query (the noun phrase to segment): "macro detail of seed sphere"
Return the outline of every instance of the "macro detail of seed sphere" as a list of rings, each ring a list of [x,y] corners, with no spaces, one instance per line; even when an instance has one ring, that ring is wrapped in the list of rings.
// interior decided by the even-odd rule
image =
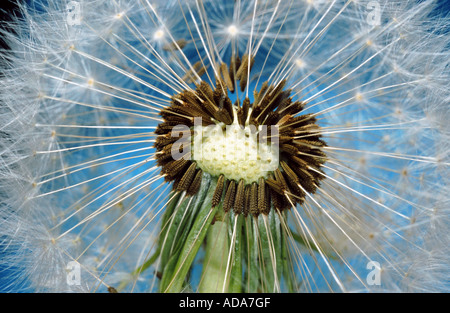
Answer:
[[[450,101],[450,21],[446,1],[432,0],[148,0],[14,0],[1,3],[17,5],[0,24],[0,251],[0,292],[155,292],[159,293],[388,292],[450,292],[450,190]],[[166,309],[182,304],[168,301]],[[285,303],[270,303],[280,310]]]
[[[247,97],[239,99],[233,104],[228,96],[228,92],[233,93],[238,82],[242,92],[247,86],[247,78],[253,63],[245,54],[242,63],[239,57],[232,57],[235,73],[223,63],[220,67],[221,77],[216,77],[215,89],[204,81],[199,82],[195,91],[186,90],[172,98],[172,105],[160,113],[164,120],[156,130],[158,137],[155,145],[158,151],[157,160],[168,181],[174,181],[174,189],[193,195],[198,188],[191,186],[196,174],[202,171],[216,177],[223,177],[230,200],[225,202],[224,211],[234,209],[235,213],[252,214],[268,213],[272,207],[278,210],[283,210],[297,203],[303,203],[306,193],[314,193],[322,177],[321,166],[326,160],[325,154],[321,149],[326,143],[320,139],[320,128],[315,122],[315,116],[300,114],[306,104],[300,101],[293,101],[285,80],[273,86],[265,82],[259,90],[255,91],[253,102]],[[257,188],[247,193],[249,199],[239,199],[246,195],[243,190],[236,194],[236,187],[252,190],[253,183]],[[217,186],[217,193],[222,190],[223,186]],[[256,197],[256,203],[251,203],[250,199]],[[238,207],[244,204],[248,202],[248,207]],[[253,196],[252,192],[258,192],[258,196]]]

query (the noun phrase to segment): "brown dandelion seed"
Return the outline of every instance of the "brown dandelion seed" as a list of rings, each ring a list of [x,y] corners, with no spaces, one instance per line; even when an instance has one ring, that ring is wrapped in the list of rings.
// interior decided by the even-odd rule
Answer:
[[[172,51],[181,50],[186,46],[188,42],[184,39],[180,39],[173,42],[167,43],[163,46],[163,50],[168,51]]]

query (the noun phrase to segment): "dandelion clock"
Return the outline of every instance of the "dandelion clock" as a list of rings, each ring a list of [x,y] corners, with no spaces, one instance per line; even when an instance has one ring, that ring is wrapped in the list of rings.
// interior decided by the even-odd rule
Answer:
[[[210,292],[219,293],[364,292],[449,292],[449,108],[449,20],[445,14],[437,14],[439,1],[285,0],[91,1],[37,0],[18,2],[18,10],[0,30],[8,48],[1,51],[0,104],[0,222],[2,285],[3,291],[60,292]]]

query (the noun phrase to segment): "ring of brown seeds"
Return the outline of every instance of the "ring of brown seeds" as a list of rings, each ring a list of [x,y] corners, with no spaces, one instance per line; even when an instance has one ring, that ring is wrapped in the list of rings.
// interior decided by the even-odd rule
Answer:
[[[321,139],[320,129],[313,114],[300,114],[307,103],[292,100],[290,89],[285,90],[286,80],[275,86],[264,83],[258,92],[254,92],[254,103],[247,97],[240,104],[237,100],[233,105],[227,92],[235,93],[237,82],[242,93],[247,86],[249,73],[255,59],[244,55],[242,59],[232,56],[229,67],[223,62],[216,71],[221,76],[216,78],[216,86],[212,87],[205,81],[196,82],[196,90],[185,90],[172,97],[170,106],[160,112],[163,120],[156,129],[157,138],[155,144],[157,165],[161,167],[161,173],[167,182],[173,182],[173,189],[178,192],[185,192],[189,196],[195,195],[200,188],[203,172],[197,161],[192,159],[190,136],[194,134],[194,118],[201,118],[202,126],[215,125],[230,125],[237,122],[243,129],[252,125],[257,128],[262,125],[267,126],[268,132],[261,139],[269,143],[276,140],[279,146],[279,166],[265,177],[260,177],[251,182],[240,179],[232,179],[223,174],[219,175],[212,199],[212,207],[217,206],[223,199],[223,210],[228,213],[231,209],[236,214],[251,215],[256,217],[260,214],[268,214],[271,209],[282,211],[303,202],[307,193],[314,194],[324,176],[320,168],[327,158],[321,148],[327,144]],[[174,131],[177,125],[186,125],[184,132]],[[172,154],[174,148],[182,158],[173,159]],[[200,73],[203,69],[197,69]]]

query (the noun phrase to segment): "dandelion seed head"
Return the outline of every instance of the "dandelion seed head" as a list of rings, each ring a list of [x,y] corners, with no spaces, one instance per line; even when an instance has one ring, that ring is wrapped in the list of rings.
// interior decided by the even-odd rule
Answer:
[[[66,1],[50,0],[19,4],[20,12],[1,33],[12,49],[1,52],[0,103],[0,244],[4,252],[0,265],[13,268],[10,285],[13,290],[52,291],[196,291],[211,290],[211,280],[222,281],[215,291],[277,292],[282,291],[447,291],[449,267],[449,152],[448,101],[449,53],[448,18],[432,18],[436,1],[376,1],[381,9],[367,7],[367,1],[140,1],[79,1],[80,12],[68,10]],[[169,151],[174,142],[175,124],[189,126],[184,131],[194,136],[194,118],[202,117],[202,128],[214,126],[222,131],[202,137],[204,159],[191,148],[187,159],[171,160]],[[262,137],[262,126],[280,125],[279,151],[269,150],[272,136]],[[194,225],[206,225],[198,233],[206,232],[194,254],[185,239]],[[366,279],[370,260],[380,262],[381,285],[371,286]],[[186,271],[180,282],[170,275],[169,259],[185,253],[178,263],[179,272]],[[80,266],[81,282],[72,285],[69,265]]]

